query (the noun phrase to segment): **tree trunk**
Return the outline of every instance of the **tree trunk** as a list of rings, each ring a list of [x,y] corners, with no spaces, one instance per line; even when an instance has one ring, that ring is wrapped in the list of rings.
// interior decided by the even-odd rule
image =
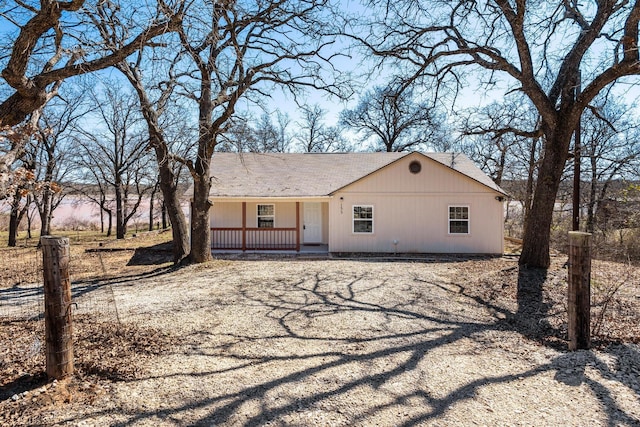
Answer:
[[[174,263],[178,264],[185,260],[190,254],[189,239],[189,231],[184,213],[182,209],[178,195],[177,181],[171,168],[167,160],[158,162],[160,175],[160,187],[163,197],[163,216],[162,214],[163,229],[167,229],[167,214],[172,227],[172,248]],[[207,232],[210,231],[207,226]]]
[[[172,225],[171,227],[173,242],[173,251],[174,263],[180,263],[188,257],[190,252],[189,243],[189,231],[186,219],[175,191],[172,197],[171,195],[171,199],[166,205],[166,209]]]
[[[172,229],[173,246],[172,247],[174,263],[180,263],[188,257],[190,252],[189,243],[189,231],[186,219],[179,200],[177,192],[177,186],[173,178],[173,173],[168,165],[164,166],[160,165],[160,173],[161,175],[160,186],[164,200],[163,205],[171,223]],[[163,214],[163,225],[166,229],[166,216]],[[171,174],[171,178],[161,176]]]
[[[597,195],[597,178],[596,161],[595,157],[591,154],[591,173],[589,197],[587,211],[586,231],[593,234],[595,227],[595,210]]]
[[[101,206],[99,210],[100,214],[101,232],[102,233],[104,233],[104,211]]]
[[[45,236],[50,235],[50,222],[52,215],[51,209],[52,203],[51,205],[52,194],[49,188],[45,186],[42,197],[42,205],[39,210],[39,214],[41,222],[41,227],[40,236]]]
[[[122,187],[120,182],[116,182],[115,188],[116,208],[116,239],[124,239],[125,236],[124,221],[123,202]]]
[[[536,164],[537,138],[533,138],[529,155],[529,159],[527,179],[526,186],[524,203],[523,210],[523,221],[526,229],[527,221],[531,208],[533,197],[533,192],[535,177]]]
[[[562,129],[558,129],[552,138],[546,140],[544,153],[537,180],[532,206],[526,221],[523,239],[523,247],[519,262],[522,265],[533,268],[548,268],[550,264],[550,233],[556,198],[565,164],[568,156],[568,149],[570,145],[572,128],[564,125]]]
[[[209,211],[211,204],[208,199],[209,189],[207,184],[198,183],[198,181],[195,181],[194,190],[194,199],[192,204],[191,227],[191,261],[195,263],[202,263],[211,260],[210,236],[209,215]]]
[[[506,149],[502,149],[501,148],[500,153],[499,163],[498,163],[494,182],[495,182],[496,185],[501,186],[505,168],[507,155],[507,151]]]
[[[8,243],[8,247],[17,247],[17,232],[19,224],[17,220],[17,213],[14,213],[14,210],[12,209],[10,214],[9,227]]]
[[[153,144],[156,155],[159,171],[159,183],[163,198],[163,228],[166,229],[166,215],[168,215],[172,226],[172,248],[174,263],[178,264],[186,260],[190,253],[189,240],[189,231],[184,213],[182,209],[178,195],[177,177],[168,161],[169,155],[167,145],[162,140],[158,140]],[[207,191],[207,201],[208,199],[208,189]],[[207,232],[210,232],[207,226]]]
[[[106,236],[109,237],[112,235],[112,216],[113,218],[112,211],[109,209],[105,209],[106,214],[107,212],[108,220],[107,231]]]
[[[32,214],[28,212],[28,207],[31,203],[31,199],[29,198],[32,196],[27,196],[27,204],[25,207],[27,218],[27,238],[30,239],[32,238],[31,227],[32,229]]]
[[[154,225],[154,213],[153,215],[154,207],[154,202],[155,194],[158,188],[158,182],[156,182],[156,184],[150,195],[149,206],[149,222],[148,231],[153,231]]]
[[[209,211],[211,204],[208,199],[210,188],[209,170],[208,166],[209,162],[201,158],[198,163],[206,163],[206,168],[204,165],[199,174],[194,179],[194,192],[192,205],[191,224],[191,252],[190,257],[192,262],[197,263],[202,263],[211,260]]]
[[[16,247],[17,241],[18,228],[25,210],[21,210],[19,206],[22,198],[20,191],[16,190],[11,206],[9,225],[9,229],[8,244],[9,247]]]
[[[154,217],[153,213],[154,205],[154,195],[153,192],[150,196],[149,212],[149,216],[148,231],[153,231],[154,227]]]
[[[162,229],[165,230],[167,229],[167,209],[165,201],[163,199],[162,204],[161,211],[162,225]]]

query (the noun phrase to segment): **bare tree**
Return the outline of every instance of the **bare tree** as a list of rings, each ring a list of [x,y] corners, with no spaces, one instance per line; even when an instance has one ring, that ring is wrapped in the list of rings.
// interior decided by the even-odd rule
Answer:
[[[191,261],[200,263],[210,259],[209,196],[211,184],[210,160],[219,141],[228,130],[240,99],[250,101],[267,94],[276,86],[295,92],[301,88],[335,90],[331,83],[326,83],[327,74],[321,67],[331,60],[330,53],[324,54],[331,43],[321,33],[330,17],[330,4],[328,0],[303,0],[292,2],[268,0],[264,1],[229,2],[191,2],[178,32],[181,50],[185,52],[182,64],[190,73],[181,81],[183,94],[196,103],[198,111],[198,127],[197,150],[195,157],[182,159],[189,169],[194,183],[191,224]]]
[[[170,62],[166,70],[161,70],[158,66],[156,74],[162,77],[158,79],[143,78],[143,65],[151,66],[150,62],[143,63],[143,52],[139,52],[135,63],[123,61],[116,66],[128,80],[137,94],[142,114],[146,123],[150,148],[154,150],[158,172],[158,181],[163,197],[163,210],[168,214],[172,227],[172,247],[174,262],[179,263],[186,259],[189,253],[189,239],[187,222],[180,203],[179,184],[182,165],[174,160],[172,153],[184,154],[189,148],[191,144],[181,141],[178,135],[185,136],[191,135],[185,129],[185,122],[182,118],[178,119],[179,112],[183,112],[173,98],[180,74],[175,71],[175,61]],[[180,128],[175,134],[171,135],[170,130]],[[109,33],[105,31],[105,37]]]
[[[251,122],[255,122],[251,115],[244,117],[237,114],[230,122],[229,130],[222,135],[218,147],[218,151],[234,152],[254,152],[258,153],[275,152],[289,152],[290,138],[288,127],[290,123],[290,119],[288,115],[279,111],[275,111],[276,123],[272,122],[272,114],[265,112],[261,115],[259,120],[252,127]]]
[[[545,178],[537,180],[531,211],[525,226],[521,265],[547,268],[550,263],[549,250],[550,230],[556,197],[569,151],[573,132],[583,111],[597,95],[623,77],[640,74],[640,64],[638,52],[638,24],[640,20],[640,1],[617,0],[580,3],[574,0],[548,2],[495,0],[484,2],[455,1],[441,2],[416,2],[408,0],[397,2],[383,1],[373,2],[385,8],[381,15],[385,20],[372,23],[370,35],[354,37],[367,46],[373,54],[397,64],[407,70],[405,86],[432,77],[438,86],[447,83],[464,84],[466,71],[474,73],[474,77],[491,88],[499,75],[509,82],[511,91],[520,91],[528,97],[540,117],[538,128],[526,129],[531,137],[543,136],[544,149],[539,172]],[[576,90],[581,72],[583,89],[577,96]]]
[[[34,158],[24,149],[39,136],[33,123],[38,120],[40,111],[37,111],[32,117],[28,124],[0,129],[0,200],[10,198],[10,210],[8,236],[8,246],[16,247],[18,228],[26,212],[27,215],[32,202],[31,194],[36,182]]]
[[[632,181],[634,172],[640,169],[640,124],[633,114],[633,109],[611,100],[607,104],[601,99],[598,108],[588,109],[585,113],[582,120],[582,139],[581,158],[586,167],[581,168],[585,173],[584,179],[588,184],[586,199],[587,211],[586,230],[592,234],[595,230],[595,220],[597,211],[602,202],[608,197],[611,186],[616,180],[627,180]]]
[[[104,97],[92,94],[97,113],[95,120],[100,120],[96,126],[80,128],[77,143],[80,152],[78,162],[94,179],[103,196],[100,201],[101,206],[106,206],[106,189],[113,191],[116,215],[116,237],[121,240],[125,236],[128,222],[135,214],[146,191],[151,187],[145,166],[149,160],[147,149],[149,140],[144,136],[140,124],[139,107],[133,96],[110,84],[104,91]]]
[[[10,203],[9,225],[8,230],[8,247],[15,247],[17,244],[17,237],[20,224],[25,214],[28,210],[31,204],[31,197],[28,189],[18,186],[14,191]]]
[[[530,209],[533,196],[533,191],[538,174],[540,155],[540,138],[520,130],[537,128],[538,114],[526,97],[519,93],[509,95],[499,102],[493,102],[483,107],[466,109],[456,114],[459,119],[456,125],[460,135],[455,144],[456,148],[466,154],[479,165],[499,185],[506,189],[510,196],[505,215],[505,223],[509,228],[510,234],[516,227],[519,238]],[[520,208],[512,209],[512,201],[520,202]]]
[[[277,138],[277,130],[273,124],[268,113],[263,113],[254,129],[255,139],[255,146],[249,146],[249,151],[256,152],[277,152],[279,148]]]
[[[35,124],[39,119],[40,111],[36,111],[27,123],[13,127],[9,126],[0,127],[0,200],[15,195],[15,189],[28,183],[32,177],[26,171],[24,167],[15,168],[20,162],[25,153],[25,148],[33,138],[37,138],[37,128]]]
[[[44,108],[40,117],[37,130],[38,137],[37,142],[27,147],[33,159],[36,184],[33,190],[33,201],[37,207],[41,223],[40,236],[49,235],[51,230],[51,220],[54,212],[64,198],[67,193],[61,184],[68,175],[72,166],[70,156],[71,145],[70,141],[74,126],[78,120],[87,112],[83,105],[83,97],[76,93],[67,93],[64,98],[59,96]]]
[[[50,86],[68,78],[107,68],[123,60],[157,36],[174,30],[180,21],[181,16],[168,14],[169,8],[161,8],[150,21],[146,2],[143,8],[136,2],[68,0],[43,0],[39,2],[15,2],[14,7],[6,8],[0,13],[7,23],[17,30],[7,46],[8,59],[1,75],[14,92],[0,104],[0,126],[16,125],[22,122],[34,111],[44,106],[56,93]],[[115,50],[98,42],[99,36],[95,25],[111,18],[115,14],[125,16],[129,24],[139,28],[138,32],[123,40],[119,49]],[[121,36],[114,32],[113,37]]]
[[[276,114],[276,124],[274,125],[276,129],[276,133],[275,142],[276,144],[275,151],[280,152],[286,152],[290,151],[290,147],[291,137],[289,127],[291,123],[291,119],[288,114],[277,111]]]
[[[1,73],[3,78],[0,82],[1,93],[8,94],[0,100],[0,129],[21,124],[56,95],[64,80],[107,68],[123,60],[159,35],[173,31],[180,21],[181,16],[171,14],[169,8],[161,8],[155,13],[147,13],[152,9],[147,2],[143,8],[138,2],[67,0],[44,0],[37,2],[18,1],[10,7],[0,9],[0,15],[6,28],[13,27],[12,31],[5,31],[5,45],[1,47],[7,52]],[[100,36],[95,26],[117,15],[126,17],[129,28],[137,28],[138,32],[129,31],[126,38],[122,38],[122,33],[115,32],[111,34],[112,38],[121,40],[118,50],[97,41]],[[10,166],[16,159],[16,155],[23,147],[17,144],[9,153],[0,153],[0,177],[10,175]]]
[[[290,120],[287,114],[277,111],[276,113],[276,122],[272,122],[272,115],[266,112],[262,114],[254,130],[256,138],[256,146],[250,147],[249,151],[258,152],[286,152],[289,150],[290,138],[287,130]]]
[[[342,124],[353,128],[366,139],[373,138],[375,142],[371,148],[376,151],[397,152],[402,151],[421,150],[438,145],[445,136],[441,129],[445,118],[435,107],[425,102],[416,102],[410,89],[397,84],[391,84],[385,87],[377,87],[370,91],[365,93],[355,108],[342,111],[340,118]]]
[[[336,126],[327,126],[324,121],[327,112],[317,104],[310,106],[306,105],[302,107],[302,116],[301,121],[297,122],[298,130],[295,134],[295,138],[298,142],[303,152],[312,153],[349,151],[348,145],[346,141],[342,136],[341,130]]]
[[[530,127],[535,127],[537,118],[534,108],[522,97],[509,97],[500,102],[493,102],[486,106],[463,111],[458,114],[460,121],[457,125],[460,130],[460,136],[457,146],[484,170],[498,185],[502,185],[503,178],[507,175],[512,179],[523,176],[522,164],[527,162],[521,153],[529,153],[527,146],[532,143],[527,134],[521,136],[518,130]]]
[[[110,191],[110,186],[102,180],[100,172],[92,167],[91,163],[80,154],[74,157],[74,163],[77,168],[73,178],[72,191],[85,197],[90,201],[98,206],[100,217],[101,233],[105,233],[107,237],[112,236],[113,222],[113,202]],[[106,214],[107,225],[105,231],[105,216]]]
[[[238,114],[229,121],[226,132],[220,136],[219,140],[216,146],[216,151],[223,152],[252,152],[254,147],[258,147],[258,144],[255,129],[250,124],[251,118]]]

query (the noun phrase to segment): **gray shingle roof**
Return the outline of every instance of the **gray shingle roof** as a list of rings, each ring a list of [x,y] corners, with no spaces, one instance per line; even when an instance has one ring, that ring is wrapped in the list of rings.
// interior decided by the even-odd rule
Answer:
[[[211,164],[212,187],[210,193],[211,197],[316,197],[327,196],[344,187],[411,153],[406,152],[400,153],[375,152],[375,153],[239,153],[214,153]],[[505,193],[470,160],[464,154],[442,153],[419,153],[424,156],[453,169],[500,193]]]

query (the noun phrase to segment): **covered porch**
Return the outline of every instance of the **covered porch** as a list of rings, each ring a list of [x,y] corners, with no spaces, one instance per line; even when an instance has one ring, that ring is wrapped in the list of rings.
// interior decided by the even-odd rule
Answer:
[[[299,201],[262,199],[237,201],[231,200],[214,200],[210,213],[211,235],[211,250],[215,252],[228,251],[275,251],[313,253],[326,253],[328,249],[328,201]]]

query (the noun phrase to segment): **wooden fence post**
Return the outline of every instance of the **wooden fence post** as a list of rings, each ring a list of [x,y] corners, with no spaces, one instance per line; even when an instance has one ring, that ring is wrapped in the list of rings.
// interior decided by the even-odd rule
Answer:
[[[571,231],[569,235],[568,285],[568,324],[569,350],[584,349],[590,348],[591,341],[590,332],[590,286],[591,264],[591,234],[589,233]]]
[[[45,301],[45,326],[46,348],[46,371],[49,378],[60,379],[73,374],[73,350],[71,304],[71,294],[69,274],[69,239],[65,238],[49,236],[41,236],[41,242],[43,257],[44,293]]]

